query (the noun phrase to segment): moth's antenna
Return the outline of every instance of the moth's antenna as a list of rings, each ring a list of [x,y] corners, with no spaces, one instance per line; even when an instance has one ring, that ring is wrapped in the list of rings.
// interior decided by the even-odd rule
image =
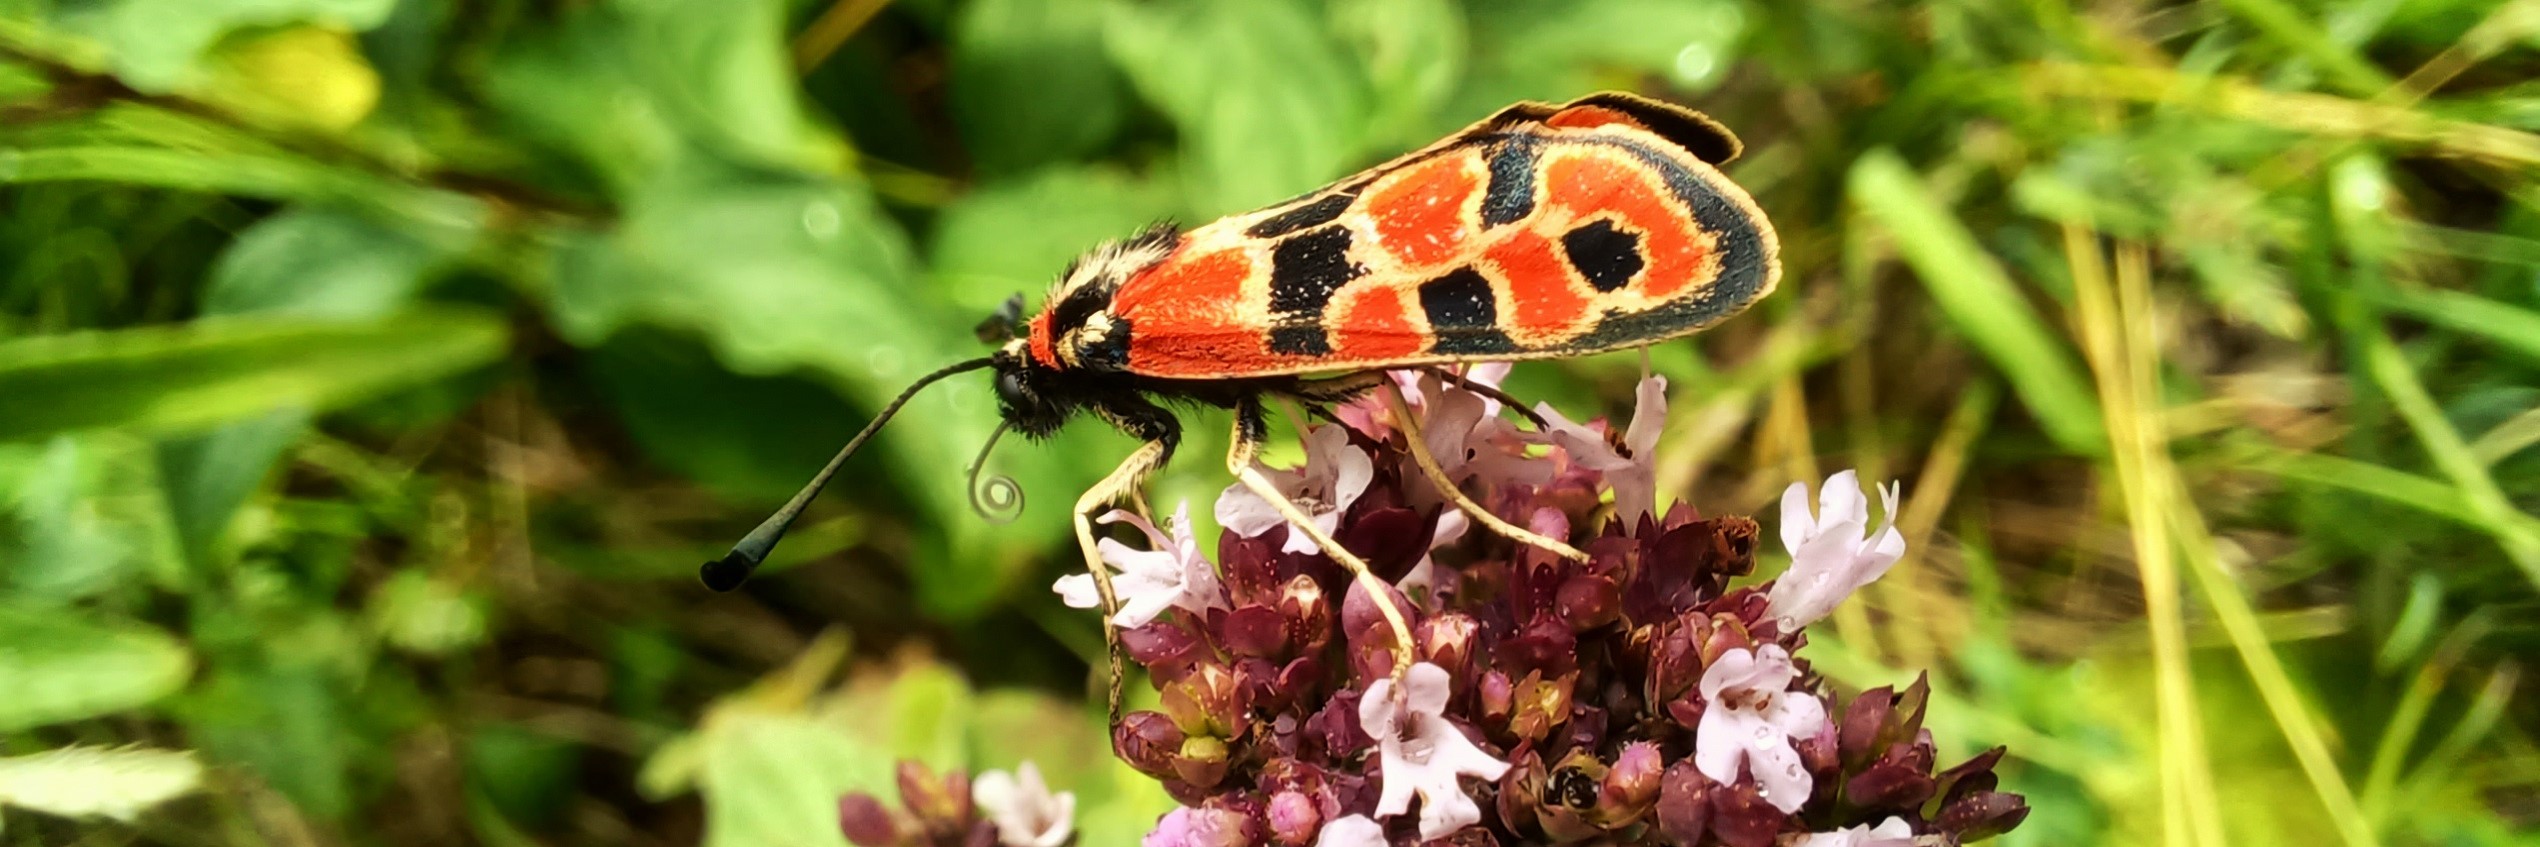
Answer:
[[[967,471],[967,486],[973,511],[983,519],[994,524],[1009,523],[1019,516],[1024,506],[1024,493],[1017,482],[1010,476],[1001,474],[989,476],[982,482],[981,473],[993,449],[1010,424],[1000,423]]]
[[[809,483],[786,504],[743,538],[724,557],[701,566],[700,577],[706,586],[716,591],[729,591],[739,586],[763,562],[791,525],[849,458],[923,388],[945,377],[991,365],[994,357],[983,357],[948,366],[921,377],[890,403],[828,462]]]

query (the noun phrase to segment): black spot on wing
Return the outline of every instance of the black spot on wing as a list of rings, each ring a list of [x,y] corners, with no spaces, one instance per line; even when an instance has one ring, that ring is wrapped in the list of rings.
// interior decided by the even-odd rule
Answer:
[[[1505,225],[1523,219],[1534,210],[1536,199],[1536,174],[1540,153],[1541,141],[1532,135],[1511,134],[1503,136],[1487,153],[1487,168],[1490,176],[1480,212],[1485,229]]]
[[[1591,332],[1564,344],[1581,350],[1607,350],[1676,336],[1713,323],[1746,308],[1761,292],[1774,257],[1764,255],[1762,221],[1751,217],[1745,208],[1676,160],[1644,145],[1618,140],[1593,141],[1631,153],[1662,176],[1675,198],[1717,239],[1713,248],[1721,258],[1719,275],[1700,292],[1642,312],[1610,311]]]
[[[1273,327],[1269,336],[1269,348],[1274,354],[1318,357],[1330,355],[1332,351],[1325,329],[1318,324],[1298,324]]]
[[[1333,221],[1349,208],[1356,198],[1354,193],[1340,192],[1327,195],[1261,220],[1245,231],[1247,235],[1257,238],[1274,238]]]
[[[1347,283],[1365,274],[1367,269],[1350,261],[1347,254],[1353,238],[1348,231],[1335,225],[1294,234],[1272,249],[1270,305],[1275,317],[1285,322],[1318,322],[1334,293]]]
[[[1474,355],[1513,352],[1514,344],[1498,324],[1494,291],[1488,280],[1472,268],[1463,268],[1422,284],[1419,289],[1420,302],[1435,338],[1431,350],[1443,354]]]
[[[1599,292],[1612,292],[1624,287],[1645,267],[1645,261],[1639,249],[1639,235],[1616,227],[1611,219],[1600,219],[1566,232],[1560,240],[1568,260]]]

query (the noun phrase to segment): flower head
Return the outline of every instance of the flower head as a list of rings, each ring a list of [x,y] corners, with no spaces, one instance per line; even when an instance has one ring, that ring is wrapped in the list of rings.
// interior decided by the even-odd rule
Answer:
[[[1864,537],[1868,524],[1868,508],[1853,470],[1844,470],[1829,477],[1821,488],[1817,513],[1812,516],[1807,508],[1805,485],[1795,482],[1783,493],[1781,539],[1793,559],[1789,570],[1775,582],[1768,595],[1769,614],[1789,631],[1819,620],[1853,592],[1883,575],[1905,552],[1904,536],[1895,529],[1897,488],[1893,484],[1879,489],[1885,521]]]
[[[1125,522],[1147,534],[1153,549],[1137,550],[1107,538],[1097,542],[1102,561],[1121,572],[1113,584],[1120,606],[1112,621],[1124,629],[1144,626],[1170,607],[1199,612],[1228,605],[1213,566],[1201,553],[1189,526],[1188,503],[1181,503],[1169,521],[1170,535],[1133,513],[1115,509],[1096,520],[1101,523]],[[1092,609],[1100,605],[1098,590],[1091,574],[1077,574],[1060,578],[1052,587],[1068,606]]]
[[[1281,494],[1302,508],[1327,536],[1335,532],[1344,513],[1366,491],[1373,478],[1374,465],[1366,454],[1351,444],[1347,427],[1325,426],[1314,429],[1305,438],[1307,461],[1300,470],[1265,469],[1264,474]],[[1257,537],[1288,522],[1275,506],[1240,484],[1229,487],[1216,503],[1216,514],[1222,526],[1245,538]],[[1282,549],[1286,552],[1313,554],[1320,548],[1302,532],[1291,531]]]
[[[1493,781],[1505,773],[1510,765],[1485,753],[1443,714],[1450,694],[1448,671],[1432,663],[1413,664],[1399,688],[1389,677],[1370,684],[1358,706],[1362,729],[1377,742],[1381,760],[1381,796],[1376,809],[1378,817],[1404,814],[1415,793],[1421,800],[1421,838],[1438,839],[1481,820],[1481,810],[1458,782],[1465,775]]]
[[[1007,847],[1058,847],[1072,838],[1075,798],[1072,792],[1051,793],[1034,762],[1024,761],[1013,774],[995,770],[983,772],[973,782],[973,797],[977,808],[996,824],[999,843]]]
[[[1364,815],[1351,815],[1330,822],[1323,827],[1315,843],[1315,847],[1389,847],[1381,825]]]
[[[1912,827],[1908,822],[1898,817],[1890,816],[1876,826],[1860,825],[1827,832],[1810,834],[1796,842],[1792,847],[1912,847],[1914,834]]]
[[[1616,517],[1626,528],[1636,527],[1641,519],[1655,511],[1655,447],[1667,417],[1666,379],[1652,374],[1637,385],[1633,417],[1618,445],[1596,430],[1568,420],[1547,404],[1538,404],[1537,411],[1551,425],[1547,437],[1567,454],[1574,464],[1602,473],[1614,494]]]
[[[1710,779],[1721,784],[1735,783],[1741,762],[1765,793],[1767,801],[1785,813],[1795,813],[1808,799],[1814,781],[1791,741],[1795,738],[1812,738],[1828,725],[1823,703],[1810,694],[1787,690],[1798,675],[1785,648],[1767,643],[1751,651],[1740,647],[1726,652],[1707,669],[1698,687],[1708,704],[1697,728],[1694,757],[1698,769]]]

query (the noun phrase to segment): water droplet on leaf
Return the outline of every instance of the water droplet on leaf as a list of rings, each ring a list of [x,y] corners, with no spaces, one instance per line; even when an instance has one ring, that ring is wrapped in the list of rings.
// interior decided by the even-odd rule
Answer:
[[[824,200],[810,202],[802,212],[801,223],[805,232],[816,240],[827,240],[834,237],[840,232],[842,221],[840,210],[832,203]]]

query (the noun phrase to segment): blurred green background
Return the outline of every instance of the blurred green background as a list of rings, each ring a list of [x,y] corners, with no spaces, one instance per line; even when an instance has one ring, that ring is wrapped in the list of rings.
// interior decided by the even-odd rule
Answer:
[[[996,458],[1037,500],[1020,522],[996,527],[969,515],[959,473],[995,421],[984,378],[933,392],[852,465],[765,577],[737,596],[708,595],[691,570],[757,521],[912,375],[981,350],[968,328],[1011,292],[1037,293],[1075,252],[1163,217],[1196,222],[1287,196],[1455,129],[1509,102],[1629,88],[1711,111],[1749,143],[1733,171],[1780,226],[1789,270],[1781,292],[1739,321],[1652,354],[1675,388],[1661,485],[1712,512],[1764,512],[1782,485],[1845,467],[1905,482],[1909,560],[1819,633],[1808,654],[1846,688],[1935,674],[1934,732],[1950,756],[2008,743],[2004,782],[2037,810],[2004,844],[2533,844],[2540,815],[2540,699],[2529,696],[2540,551],[2540,3],[2371,0],[1776,2],[1641,0],[0,0],[0,844],[835,844],[834,797],[886,785],[890,757],[990,768],[1032,757],[1080,796],[1087,845],[1130,844],[1171,801],[1109,760],[1090,676],[1100,634],[1044,588],[1075,564],[1062,506],[1131,445],[1093,424]],[[1510,387],[1582,417],[1627,403],[1636,356],[1524,365]],[[1156,501],[1214,496],[1223,418],[1205,413]],[[199,752],[200,791],[136,817],[137,804],[196,772],[181,759],[48,755],[124,745]]]

